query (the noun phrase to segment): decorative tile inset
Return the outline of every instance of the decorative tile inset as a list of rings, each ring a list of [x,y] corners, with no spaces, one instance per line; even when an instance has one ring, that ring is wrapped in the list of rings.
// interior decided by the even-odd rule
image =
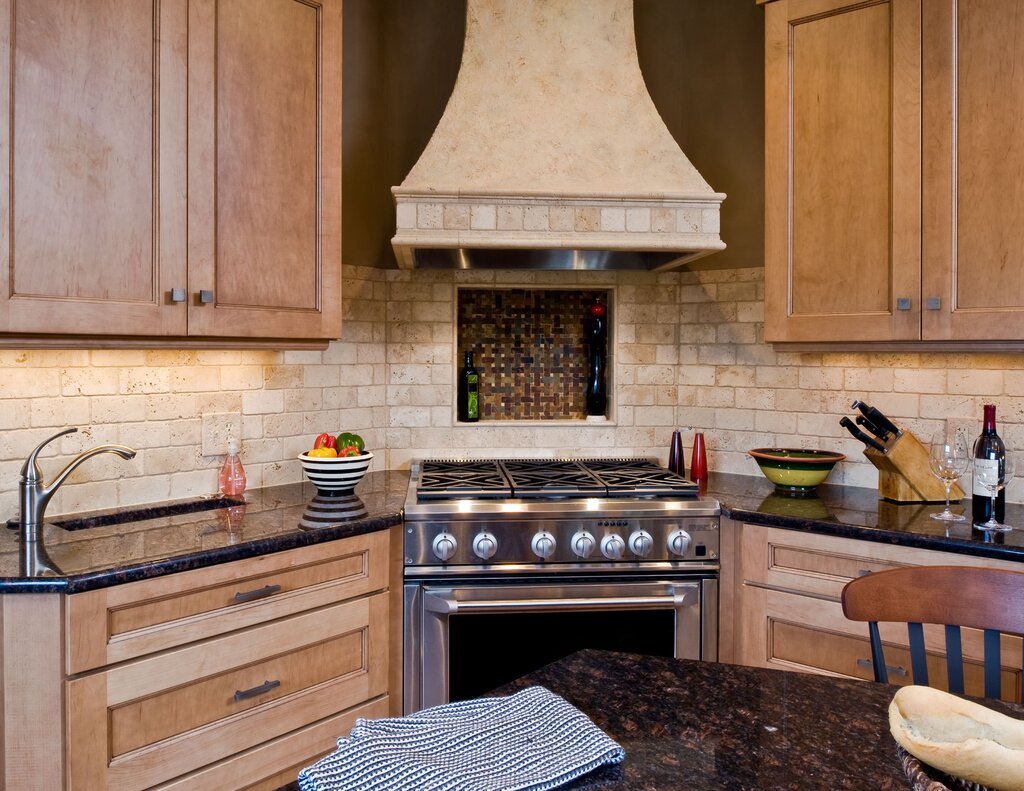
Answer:
[[[584,340],[584,320],[590,307],[598,297],[611,309],[609,290],[509,289],[466,289],[458,290],[457,367],[461,368],[464,352],[473,351],[475,367],[480,371],[481,419],[486,420],[547,420],[582,419],[586,418],[585,391],[588,375],[587,346]],[[612,392],[610,378],[607,389]]]

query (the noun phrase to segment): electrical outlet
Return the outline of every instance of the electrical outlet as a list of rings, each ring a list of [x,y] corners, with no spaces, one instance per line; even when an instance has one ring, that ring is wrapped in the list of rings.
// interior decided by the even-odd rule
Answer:
[[[976,418],[954,417],[948,417],[946,420],[946,426],[948,431],[962,434],[966,441],[967,447],[970,448],[981,429],[981,422]]]
[[[202,456],[220,456],[226,453],[228,439],[241,439],[241,412],[231,412],[229,413],[202,413]]]

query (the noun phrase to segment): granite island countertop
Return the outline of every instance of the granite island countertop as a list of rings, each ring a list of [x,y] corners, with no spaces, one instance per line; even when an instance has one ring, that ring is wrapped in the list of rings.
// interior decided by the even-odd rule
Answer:
[[[368,472],[350,497],[321,498],[312,484],[307,482],[247,491],[239,503],[230,503],[219,497],[203,504],[203,499],[127,509],[115,509],[48,520],[42,535],[47,554],[64,575],[53,578],[27,578],[21,575],[18,530],[0,527],[0,593],[35,592],[73,593],[170,574],[389,528],[401,523],[409,479],[408,471]],[[207,510],[186,510],[199,504],[215,506]]]
[[[823,484],[810,496],[791,497],[777,492],[772,484],[761,476],[711,473],[707,494],[720,501],[723,515],[736,521],[864,540],[1006,560],[1024,562],[1024,505],[1007,503],[1005,522],[1015,528],[1007,533],[988,533],[973,529],[970,523],[971,498],[950,504],[955,512],[966,512],[969,521],[956,523],[933,520],[928,515],[942,510],[945,504],[894,503],[881,500],[876,489]]]
[[[622,765],[601,768],[568,785],[565,789],[612,789],[619,791],[835,791],[839,789],[906,791],[911,785],[895,753],[896,743],[889,733],[887,710],[896,686],[772,669],[584,650],[555,662],[494,691],[502,696],[533,685],[545,686],[579,708],[624,748],[626,756]],[[1024,717],[1024,707],[993,701],[983,703],[1018,718]]]

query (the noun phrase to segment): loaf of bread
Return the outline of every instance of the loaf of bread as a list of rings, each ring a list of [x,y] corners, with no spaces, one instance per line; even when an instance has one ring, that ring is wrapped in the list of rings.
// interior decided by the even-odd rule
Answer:
[[[965,779],[999,791],[1024,791],[1024,720],[1011,718],[986,707],[933,688],[921,686],[908,686],[898,690],[889,706],[890,731],[897,742],[921,761],[952,776]]]

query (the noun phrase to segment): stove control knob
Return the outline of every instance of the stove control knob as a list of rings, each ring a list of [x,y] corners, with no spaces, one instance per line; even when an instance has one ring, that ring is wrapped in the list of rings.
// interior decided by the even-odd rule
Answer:
[[[603,555],[607,558],[613,560],[621,560],[625,547],[623,539],[617,534],[612,533],[605,536],[601,542],[601,550]]]
[[[545,560],[550,558],[554,555],[556,547],[556,541],[554,535],[546,531],[540,531],[533,536],[531,546],[534,553],[540,558]]]
[[[571,546],[574,553],[580,558],[585,559],[590,557],[596,546],[596,541],[593,535],[589,531],[583,530],[574,534],[571,539]]]
[[[653,539],[650,533],[644,530],[637,530],[630,535],[629,542],[629,546],[632,553],[637,556],[641,557],[645,557],[649,556],[653,548]]]
[[[497,541],[494,535],[488,532],[481,532],[475,536],[473,543],[473,550],[476,556],[484,560],[488,560],[495,555],[497,548]]]
[[[435,537],[432,543],[432,548],[435,556],[443,562],[447,562],[455,555],[457,548],[457,542],[455,536],[447,532],[442,532]]]
[[[677,529],[669,534],[667,540],[667,547],[670,553],[681,557],[686,555],[691,543],[691,538],[688,532],[681,529]]]

